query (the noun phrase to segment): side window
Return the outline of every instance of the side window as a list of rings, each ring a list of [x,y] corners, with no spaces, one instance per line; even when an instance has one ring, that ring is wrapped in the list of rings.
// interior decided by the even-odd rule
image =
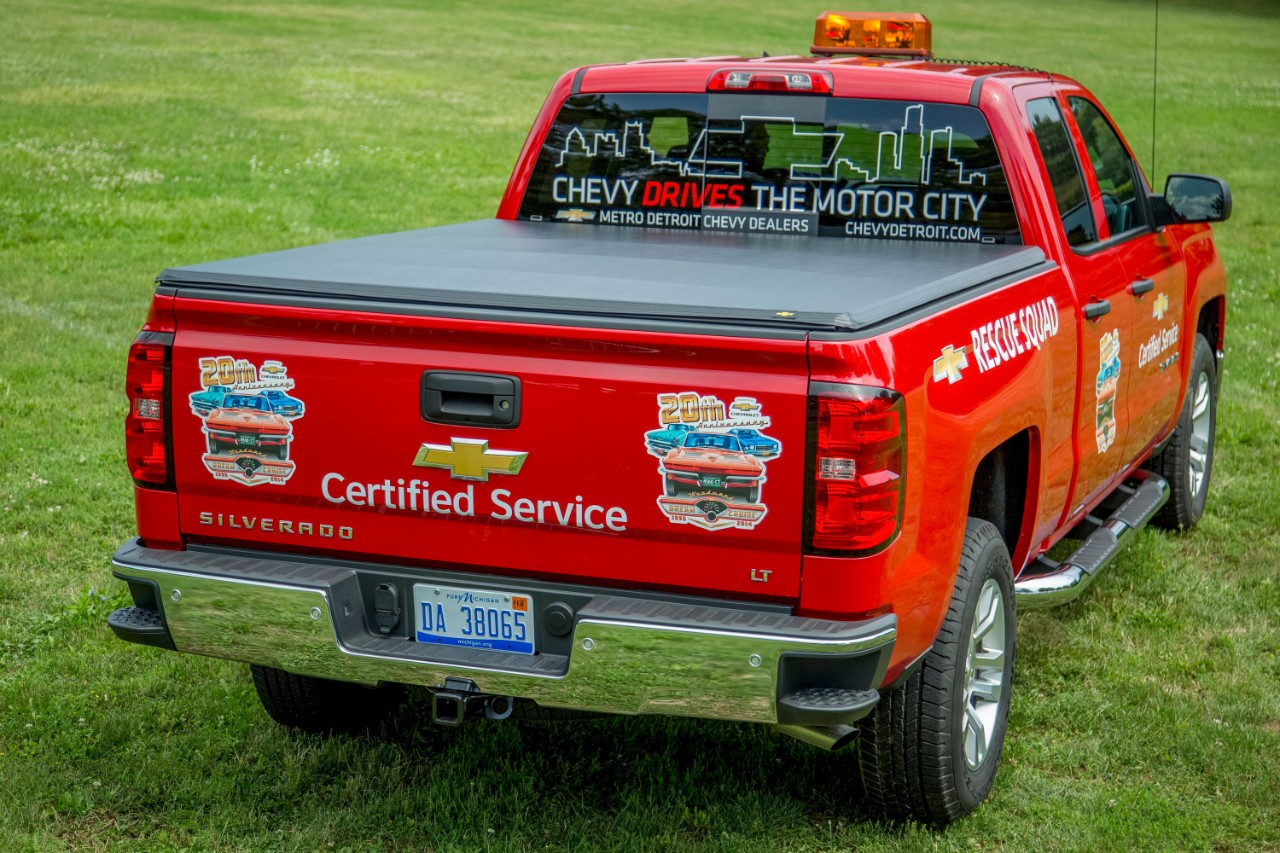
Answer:
[[[1096,106],[1082,97],[1070,97],[1068,101],[1085,143],[1086,149],[1100,187],[1104,208],[1111,234],[1116,235],[1145,225],[1144,209],[1139,200],[1137,171],[1125,147],[1115,130]]]
[[[1097,233],[1083,177],[1063,118],[1056,101],[1050,97],[1028,101],[1027,113],[1051,182],[1056,203],[1070,246],[1079,246],[1095,241]]]

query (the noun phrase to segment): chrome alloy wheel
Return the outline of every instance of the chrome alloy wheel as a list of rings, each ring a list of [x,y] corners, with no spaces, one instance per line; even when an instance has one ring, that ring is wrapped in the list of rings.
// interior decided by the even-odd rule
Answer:
[[[1197,378],[1194,393],[1192,415],[1192,428],[1189,446],[1188,483],[1192,497],[1198,497],[1205,483],[1211,437],[1210,433],[1212,412],[1210,386],[1210,378],[1206,372],[1201,372]]]
[[[1000,704],[1005,688],[1006,629],[1004,615],[1005,603],[1000,586],[994,578],[988,578],[982,587],[975,610],[965,658],[965,678],[962,731],[965,760],[970,770],[978,770],[986,757],[995,732]]]

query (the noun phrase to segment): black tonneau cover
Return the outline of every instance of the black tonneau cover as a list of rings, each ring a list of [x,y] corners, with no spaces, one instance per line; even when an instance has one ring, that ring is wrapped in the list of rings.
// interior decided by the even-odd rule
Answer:
[[[824,238],[492,220],[481,221],[349,240],[167,270],[157,279],[161,285],[207,289],[242,301],[357,301],[682,322],[802,327],[813,330],[857,331],[944,299],[1037,272],[1050,266],[1040,248],[1020,246]]]

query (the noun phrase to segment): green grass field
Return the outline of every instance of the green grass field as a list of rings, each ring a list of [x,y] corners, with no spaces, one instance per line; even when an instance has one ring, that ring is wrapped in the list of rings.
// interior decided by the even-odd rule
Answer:
[[[1021,616],[1017,684],[1004,765],[989,803],[946,832],[873,822],[860,809],[852,754],[828,756],[765,730],[721,723],[611,719],[552,727],[479,726],[453,733],[428,726],[410,703],[378,737],[309,737],[282,731],[262,713],[243,666],[120,644],[103,623],[125,592],[110,576],[109,553],[134,530],[131,490],[122,457],[123,357],[145,314],[155,273],[172,266],[341,238],[490,216],[544,93],[561,71],[580,63],[660,56],[804,52],[820,5],[672,0],[612,8],[581,2],[505,5],[494,12],[456,1],[180,3],[175,0],[7,0],[0,12],[0,665],[0,850],[313,850],[740,849],[1280,850],[1280,280],[1277,276],[1280,97],[1280,11],[1272,2],[1163,2],[1156,163],[1151,162],[1152,3],[1081,0],[1067,4],[922,0],[914,5],[933,19],[939,55],[995,58],[1063,71],[1095,90],[1125,130],[1157,187],[1169,171],[1206,171],[1231,181],[1236,214],[1216,231],[1232,282],[1226,366],[1211,507],[1200,528],[1178,536],[1147,532],[1083,599],[1063,609]]]

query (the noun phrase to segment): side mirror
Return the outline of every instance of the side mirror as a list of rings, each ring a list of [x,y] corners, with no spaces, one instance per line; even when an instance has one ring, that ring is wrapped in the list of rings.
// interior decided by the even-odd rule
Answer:
[[[1166,204],[1170,223],[1193,222],[1215,222],[1228,220],[1232,207],[1231,193],[1226,182],[1218,178],[1193,174],[1170,174],[1167,179],[1163,200]]]

